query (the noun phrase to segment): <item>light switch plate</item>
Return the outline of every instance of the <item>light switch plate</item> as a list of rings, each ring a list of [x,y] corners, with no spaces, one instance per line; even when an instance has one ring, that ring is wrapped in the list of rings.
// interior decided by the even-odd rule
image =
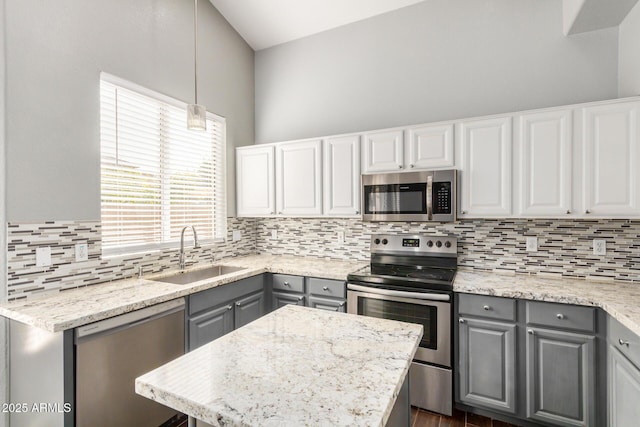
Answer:
[[[237,241],[241,240],[241,231],[239,230],[235,230],[233,231],[232,232],[232,241]]]
[[[602,239],[593,239],[593,254],[596,255],[606,255],[606,240]]]
[[[75,258],[76,262],[87,261],[88,259],[88,244],[86,243],[79,243],[75,245]]]
[[[51,266],[51,247],[38,247],[35,254],[36,256],[36,266],[41,267]]]
[[[538,248],[538,241],[537,237],[533,236],[527,236],[526,239],[526,251],[529,252],[537,252]]]

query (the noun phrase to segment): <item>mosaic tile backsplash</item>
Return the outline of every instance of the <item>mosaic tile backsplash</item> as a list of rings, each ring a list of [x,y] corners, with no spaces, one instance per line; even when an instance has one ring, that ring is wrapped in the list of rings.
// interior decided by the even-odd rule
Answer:
[[[558,220],[552,219],[466,220],[453,223],[376,223],[350,219],[261,219],[257,221],[257,250],[261,253],[282,254],[365,260],[369,258],[370,235],[384,233],[394,234],[408,233],[456,236],[458,240],[458,265],[488,271],[502,270],[519,273],[560,275],[573,278],[614,279],[640,283],[640,220]],[[607,251],[605,256],[593,256],[592,239],[606,239]],[[525,252],[527,236],[538,236],[538,252]],[[345,232],[345,243],[339,243],[337,237],[339,231]],[[278,239],[271,239],[271,230],[277,230]]]
[[[135,277],[141,265],[145,274],[158,273],[168,269],[178,269],[178,248],[141,254],[102,258],[100,221],[52,221],[44,223],[9,223],[7,229],[8,250],[7,255],[7,277],[8,300],[14,300],[49,291],[70,289],[120,279]],[[232,256],[246,255],[255,253],[255,220],[229,218],[227,242],[204,245],[199,249],[193,249],[190,232],[185,238],[185,251],[188,266],[209,264],[215,259]],[[36,267],[35,252],[37,247],[51,247],[52,265],[45,267]],[[75,243],[88,243],[88,261],[75,262]],[[233,230],[240,230],[243,237],[238,241],[233,243],[231,234]]]
[[[213,255],[217,258],[258,253],[281,254],[357,260],[368,260],[370,235],[381,233],[410,233],[454,236],[458,238],[458,262],[460,266],[489,271],[512,271],[517,273],[554,275],[578,278],[613,279],[640,283],[640,220],[546,220],[542,219],[484,220],[467,220],[454,223],[371,223],[355,219],[285,218],[261,219],[238,219],[228,218],[228,241],[196,250],[185,244],[190,265],[210,263]],[[137,255],[101,259],[100,221],[53,221],[42,224],[24,223],[8,223],[8,299],[13,300],[50,291],[74,288],[135,276],[141,264],[146,275],[178,267],[178,253],[176,249]],[[35,248],[45,246],[52,247],[52,266],[35,267]],[[74,245],[79,242],[88,242],[89,261],[75,262]],[[607,253],[604,257],[592,255],[592,242],[594,238],[607,240]],[[538,236],[538,252],[525,252],[526,236]],[[230,241],[233,229],[242,231],[242,239],[237,242]],[[338,242],[338,232],[344,232],[345,242]],[[277,230],[278,239],[272,239],[272,230]]]

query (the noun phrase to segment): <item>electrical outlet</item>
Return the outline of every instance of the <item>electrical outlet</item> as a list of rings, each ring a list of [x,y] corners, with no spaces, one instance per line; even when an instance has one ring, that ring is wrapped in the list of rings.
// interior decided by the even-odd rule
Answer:
[[[51,247],[38,247],[35,252],[36,262],[36,266],[41,267],[51,266]]]
[[[276,231],[275,229],[271,231],[271,238],[275,240],[276,239],[278,238],[278,234],[277,229]]]
[[[88,244],[86,243],[79,243],[75,245],[75,258],[76,262],[87,261],[88,259]]]
[[[345,232],[343,231],[338,231],[337,234],[337,239],[339,243],[344,243],[345,241]]]
[[[232,241],[237,241],[241,240],[242,235],[240,230],[235,230],[233,231],[232,232]]]
[[[606,240],[602,239],[593,239],[593,254],[596,255],[606,255]]]
[[[534,236],[527,236],[526,239],[526,251],[529,252],[537,252],[538,248],[538,238]]]

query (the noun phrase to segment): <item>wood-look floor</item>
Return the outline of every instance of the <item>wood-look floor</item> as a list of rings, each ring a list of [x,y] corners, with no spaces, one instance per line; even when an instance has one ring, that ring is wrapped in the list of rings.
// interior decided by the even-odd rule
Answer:
[[[412,406],[411,427],[516,427],[514,425],[482,416],[464,412],[454,409],[453,416],[449,417],[413,407]]]

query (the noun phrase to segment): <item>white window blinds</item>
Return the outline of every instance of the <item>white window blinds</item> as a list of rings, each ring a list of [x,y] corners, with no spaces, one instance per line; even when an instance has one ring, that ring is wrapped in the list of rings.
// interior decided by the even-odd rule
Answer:
[[[179,240],[182,226],[195,225],[200,241],[224,239],[226,232],[225,139],[225,119],[207,113],[207,131],[187,131],[186,120],[186,104],[131,84],[116,84],[102,76],[100,89],[101,141],[101,216],[103,253],[125,253],[152,248],[173,246],[172,242]]]

